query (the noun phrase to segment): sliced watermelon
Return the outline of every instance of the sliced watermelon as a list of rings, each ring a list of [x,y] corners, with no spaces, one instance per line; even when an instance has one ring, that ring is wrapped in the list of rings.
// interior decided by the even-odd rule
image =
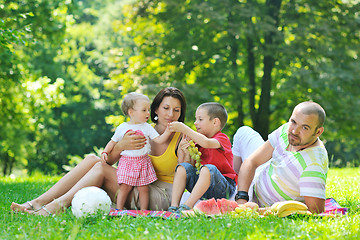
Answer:
[[[221,214],[220,210],[215,199],[213,198],[212,198],[208,200],[203,200],[199,202],[195,205],[193,209],[197,212],[202,213],[209,215],[217,215]]]
[[[217,204],[219,209],[222,214],[230,212],[235,210],[236,206],[237,208],[238,206],[237,202],[223,198],[221,199],[217,199]]]

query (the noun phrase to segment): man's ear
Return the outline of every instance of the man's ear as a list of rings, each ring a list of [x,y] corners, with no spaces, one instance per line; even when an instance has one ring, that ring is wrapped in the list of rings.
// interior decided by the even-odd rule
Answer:
[[[317,129],[316,132],[316,136],[319,137],[324,131],[324,127],[321,127]]]

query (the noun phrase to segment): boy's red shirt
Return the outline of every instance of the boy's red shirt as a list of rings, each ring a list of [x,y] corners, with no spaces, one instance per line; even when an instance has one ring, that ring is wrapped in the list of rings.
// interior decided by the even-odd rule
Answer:
[[[198,145],[199,151],[202,153],[201,158],[201,165],[210,164],[215,165],[222,175],[232,179],[237,183],[238,178],[236,173],[233,168],[233,161],[232,146],[230,141],[227,135],[219,131],[212,138],[216,139],[221,145],[224,150],[219,148],[215,149],[208,148],[204,148]]]

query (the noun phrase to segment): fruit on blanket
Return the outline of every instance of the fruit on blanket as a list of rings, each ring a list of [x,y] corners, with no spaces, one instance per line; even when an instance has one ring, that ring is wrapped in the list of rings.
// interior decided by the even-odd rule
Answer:
[[[282,202],[275,202],[270,208],[271,211],[273,212],[277,212],[277,209],[278,205]]]
[[[290,210],[286,210],[276,215],[279,217],[285,217],[295,213],[298,214],[308,215],[312,215],[313,214],[309,211],[305,210],[298,210],[288,209]]]
[[[258,217],[259,215],[259,214],[256,210],[256,208],[246,207],[246,205],[245,204],[241,204],[236,208],[235,209],[234,213],[237,215],[233,214],[234,217]]]
[[[229,213],[235,210],[238,206],[238,204],[234,201],[229,200],[224,198],[215,200],[216,199],[212,198],[208,200],[203,200],[196,204],[194,208],[194,211],[199,213],[203,213],[209,215],[217,215],[222,214]]]
[[[270,211],[271,213],[270,207],[267,207],[263,208],[258,208],[257,212],[261,215],[265,215],[263,214],[267,211]]]
[[[238,207],[235,208],[235,211],[239,213],[244,212],[246,210],[246,206],[243,204],[239,204]]]
[[[261,215],[266,216],[274,215],[274,213],[269,209],[264,208],[266,209],[264,213]]]
[[[242,204],[240,205],[239,206],[235,208],[234,212],[240,215],[242,215],[246,213],[247,212],[247,208]]]
[[[259,209],[259,205],[256,203],[252,202],[248,202],[244,204],[245,207],[253,209],[255,211],[257,211]]]
[[[203,200],[197,203],[193,208],[195,212],[202,213],[209,215],[217,215],[221,214],[220,210],[215,199],[213,198],[212,198],[208,200]]]
[[[290,200],[291,201],[286,201],[278,202],[273,204],[270,209],[276,216],[283,217],[296,213],[302,214],[306,214],[310,213],[311,214],[308,210],[308,207],[303,203],[298,201]]]
[[[105,191],[97,187],[93,186],[91,187],[87,187],[80,190],[75,194],[73,198],[71,203],[72,207],[72,212],[77,218],[82,217],[86,217],[91,215],[95,215],[97,213],[107,214],[110,212],[111,204],[111,200]]]
[[[199,174],[200,169],[202,165],[201,162],[201,157],[200,159],[201,153],[195,145],[195,143],[191,140],[189,141],[190,145],[187,149],[188,149],[190,156],[195,162],[195,166],[197,170],[197,172],[195,173]]]
[[[231,212],[235,210],[239,205],[238,206],[237,202],[233,201],[223,198],[221,199],[217,199],[217,201],[216,201],[221,213],[223,213],[222,214]]]

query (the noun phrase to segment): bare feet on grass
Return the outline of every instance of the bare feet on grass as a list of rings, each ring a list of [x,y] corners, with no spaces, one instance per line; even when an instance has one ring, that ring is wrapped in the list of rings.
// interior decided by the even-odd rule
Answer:
[[[10,207],[12,211],[21,212],[26,212],[30,210],[33,211],[38,209],[42,206],[35,203],[33,203],[29,201],[22,204],[20,204],[13,202],[12,203]]]
[[[54,200],[48,204],[41,207],[40,209],[36,210],[26,210],[26,212],[33,215],[50,216],[56,215],[60,213],[64,212],[65,208],[58,200]]]

